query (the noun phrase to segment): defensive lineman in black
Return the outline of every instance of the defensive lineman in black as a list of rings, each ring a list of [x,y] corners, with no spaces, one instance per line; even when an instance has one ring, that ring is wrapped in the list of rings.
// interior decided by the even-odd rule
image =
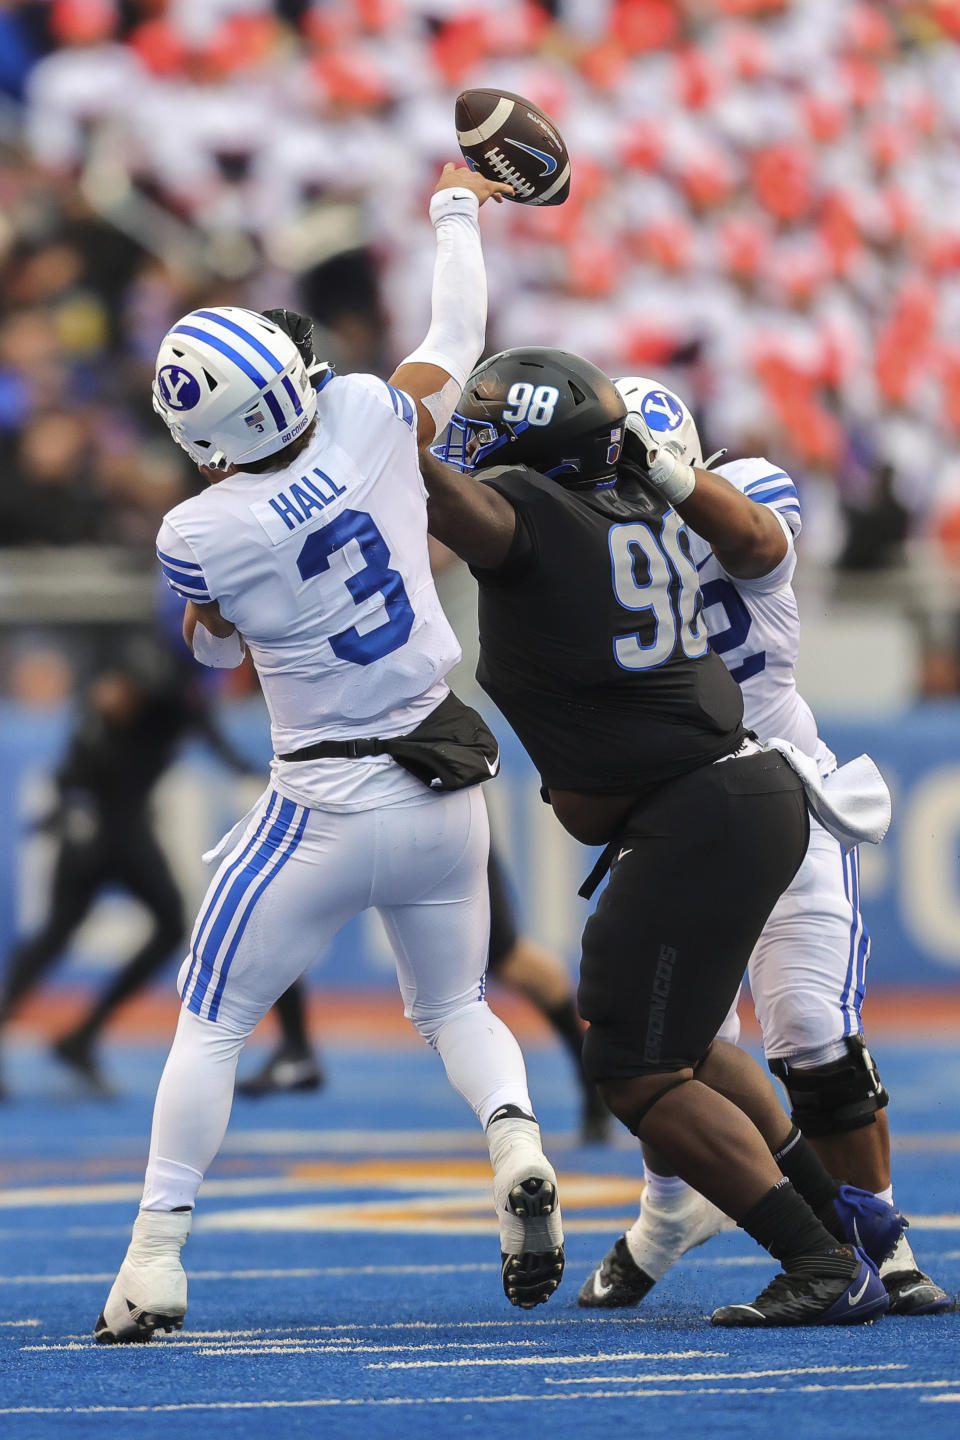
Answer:
[[[854,1216],[862,1242],[881,1259],[901,1228],[889,1208],[833,1182],[784,1114],[765,1073],[742,1051],[714,1040],[769,911],[801,863],[809,833],[800,780],[777,754],[762,751],[743,729],[739,689],[707,645],[696,575],[680,519],[644,486],[643,466],[622,455],[624,408],[612,384],[589,362],[563,352],[532,348],[502,352],[471,375],[444,444],[422,457],[432,533],[470,563],[479,584],[481,658],[477,677],[517,732],[541,774],[545,795],[565,829],[587,844],[606,844],[611,878],[584,933],[579,1008],[590,1024],[584,1060],[614,1114],[783,1263],[784,1270],[753,1304],[724,1307],[713,1320],[724,1325],[847,1323],[882,1314],[887,1299],[870,1260],[841,1241],[852,1237]]]

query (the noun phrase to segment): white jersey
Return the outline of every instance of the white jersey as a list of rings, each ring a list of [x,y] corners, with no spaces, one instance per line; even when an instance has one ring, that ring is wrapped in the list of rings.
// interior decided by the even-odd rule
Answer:
[[[751,499],[774,510],[787,538],[787,551],[782,561],[769,575],[749,580],[726,573],[707,541],[690,531],[691,552],[699,573],[710,646],[720,656],[741,688],[744,704],[744,724],[764,740],[780,736],[816,759],[822,776],[836,768],[836,758],[819,737],[815,717],[796,689],[795,668],[799,650],[800,622],[792,581],[796,563],[794,538],[802,526],[798,492],[789,475],[763,458],[750,458],[719,465],[714,471]]]
[[[216,599],[222,615],[236,626],[252,654],[270,715],[273,747],[277,756],[320,741],[402,734],[417,726],[447,694],[444,678],[461,653],[437,599],[428,559],[426,497],[418,466],[416,405],[409,396],[370,375],[332,376],[319,391],[315,436],[290,467],[267,474],[237,473],[178,505],[165,517],[156,542],[164,576],[177,594],[200,603]],[[394,762],[384,757],[273,763],[274,787],[298,803],[338,810],[362,809],[423,794],[423,785]]]

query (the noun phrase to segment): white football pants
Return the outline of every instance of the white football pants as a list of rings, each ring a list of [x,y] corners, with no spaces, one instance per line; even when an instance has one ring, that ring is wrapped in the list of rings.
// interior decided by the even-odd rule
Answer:
[[[489,934],[489,908],[486,872],[489,838],[486,808],[480,787],[443,795],[428,793],[399,805],[348,813],[310,809],[269,791],[220,863],[202,905],[178,982],[183,1004],[176,1034],[158,1089],[142,1208],[164,1210],[193,1205],[204,1173],[220,1148],[229,1118],[237,1060],[245,1040],[278,997],[317,959],[341,925],[369,907],[379,910],[394,952],[405,1014],[440,1055],[450,1081],[484,1124],[505,1103],[531,1111],[523,1058],[511,1031],[486,1007],[484,991]]]
[[[767,1058],[814,1064],[827,1057],[823,1052],[847,1036],[859,1033],[870,938],[859,907],[859,852],[844,852],[837,841],[811,817],[810,845],[798,873],[773,910],[750,958],[747,974]],[[718,1035],[735,1044],[740,1030],[735,1004]]]

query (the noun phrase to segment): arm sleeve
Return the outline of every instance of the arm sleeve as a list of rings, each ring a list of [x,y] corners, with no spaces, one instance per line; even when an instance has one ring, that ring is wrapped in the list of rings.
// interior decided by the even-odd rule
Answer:
[[[164,519],[157,537],[157,553],[160,566],[167,584],[180,597],[187,600],[193,600],[199,604],[208,603],[214,598],[209,591],[201,566],[190,547],[168,520]]]
[[[475,195],[455,187],[437,192],[430,201],[430,216],[436,232],[437,250],[433,277],[431,324],[423,343],[402,362],[434,365],[446,371],[462,390],[483,349],[487,314],[487,289],[478,217],[479,201]]]

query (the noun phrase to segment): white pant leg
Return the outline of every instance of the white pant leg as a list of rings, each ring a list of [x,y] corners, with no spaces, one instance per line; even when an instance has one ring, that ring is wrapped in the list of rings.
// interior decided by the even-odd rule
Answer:
[[[248,1036],[273,1003],[321,953],[338,929],[369,903],[374,868],[375,811],[339,814],[302,807],[268,792],[218,868],[202,904],[178,982],[184,1007],[158,1090],[142,1208],[166,1209],[193,1204],[204,1174],[222,1143],[231,1110],[237,1058]]]
[[[409,806],[380,812],[377,869],[374,898],[393,947],[405,1014],[440,1055],[452,1086],[471,1105],[484,1127],[498,1107],[509,1103],[531,1112],[523,1057],[512,1033],[488,1008],[484,996],[489,939],[489,901],[487,879],[489,836],[485,803],[479,786],[447,796],[423,811],[423,826],[410,836]]]
[[[870,944],[869,935],[859,910],[859,865],[857,851],[847,852],[813,819],[808,852],[791,886],[784,892],[770,916],[749,962],[748,974],[767,1059],[797,1057],[861,1031],[860,1013]]]

